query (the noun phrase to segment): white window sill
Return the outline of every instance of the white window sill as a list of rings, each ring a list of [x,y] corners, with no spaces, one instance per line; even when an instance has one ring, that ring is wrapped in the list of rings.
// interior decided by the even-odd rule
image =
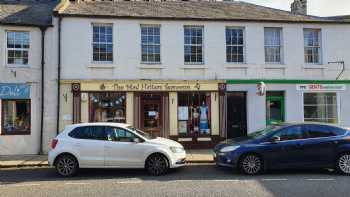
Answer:
[[[153,64],[151,63],[140,63],[142,64],[138,67],[141,69],[164,69],[167,67],[160,65],[160,63]]]
[[[31,66],[29,65],[13,64],[7,64],[6,67],[9,68],[31,68]]]
[[[184,65],[179,68],[186,69],[208,69],[208,66],[206,66],[203,64],[193,64],[189,65]]]
[[[98,64],[92,64],[88,65],[88,68],[99,69],[114,69],[116,66],[112,64],[104,64],[100,63]]]
[[[249,66],[245,63],[235,63],[227,62],[225,66],[223,67],[228,68],[248,68]]]
[[[327,68],[326,65],[318,64],[307,64],[302,67],[305,69],[326,69]]]
[[[264,67],[266,69],[286,69],[286,65],[281,63],[266,63]]]

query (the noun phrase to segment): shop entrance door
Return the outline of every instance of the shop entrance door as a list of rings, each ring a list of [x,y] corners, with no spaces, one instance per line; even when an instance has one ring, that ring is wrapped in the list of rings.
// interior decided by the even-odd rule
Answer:
[[[246,97],[246,92],[231,92],[227,94],[227,138],[233,138],[245,136],[247,135],[247,118]]]
[[[153,136],[157,137],[161,136],[162,126],[162,95],[160,94],[144,94],[142,95],[141,96],[141,126],[144,131],[152,135]]]
[[[285,118],[284,117],[285,112],[284,111],[285,106],[284,101],[284,96],[283,92],[267,92],[266,101],[266,124],[269,125],[284,122]]]

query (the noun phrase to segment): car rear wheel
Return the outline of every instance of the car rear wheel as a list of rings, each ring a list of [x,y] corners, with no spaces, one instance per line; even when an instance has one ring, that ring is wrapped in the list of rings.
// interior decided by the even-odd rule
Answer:
[[[243,157],[240,161],[239,165],[240,169],[244,174],[253,175],[259,174],[262,170],[263,168],[263,164],[262,159],[258,156],[254,154],[250,154],[243,156]]]
[[[337,167],[338,171],[344,174],[349,175],[350,175],[350,153],[345,153],[347,154],[343,154],[338,158],[337,163]]]
[[[147,159],[146,164],[146,169],[148,172],[150,174],[154,176],[158,176],[166,174],[169,169],[169,165],[168,161],[164,155],[158,154],[153,154]]]
[[[55,167],[56,167],[56,171],[62,176],[67,177],[72,176],[77,173],[78,167],[78,163],[76,159],[73,156],[69,155],[62,155],[57,159]]]

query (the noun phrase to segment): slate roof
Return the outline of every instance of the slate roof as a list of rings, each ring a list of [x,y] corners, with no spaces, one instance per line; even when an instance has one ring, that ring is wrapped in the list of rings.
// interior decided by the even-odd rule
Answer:
[[[175,20],[207,20],[238,21],[261,21],[268,22],[317,23],[336,23],[340,22],[331,19],[305,15],[295,15],[290,12],[256,5],[254,4],[239,1],[233,2],[196,2],[176,1],[154,2],[116,1],[118,2],[104,1],[84,1],[80,2],[71,2],[63,9],[56,9],[56,14],[59,14],[63,16],[80,17],[97,17],[106,18],[110,17],[125,18],[139,18],[152,19]]]
[[[48,26],[52,25],[52,14],[53,10],[58,3],[58,1],[54,0],[0,0],[0,24],[10,25],[31,26]]]

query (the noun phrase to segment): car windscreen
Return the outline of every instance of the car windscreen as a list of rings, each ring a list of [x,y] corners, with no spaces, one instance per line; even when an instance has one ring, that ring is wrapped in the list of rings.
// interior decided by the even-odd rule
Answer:
[[[253,139],[260,139],[266,136],[267,136],[273,132],[274,132],[282,128],[284,126],[280,125],[271,125],[263,129],[261,129],[252,133],[250,133],[248,134],[248,138]]]
[[[131,127],[127,127],[128,129],[136,133],[145,138],[151,140],[149,139],[154,139],[157,137],[154,137],[147,133],[143,131],[142,131],[130,126]]]

